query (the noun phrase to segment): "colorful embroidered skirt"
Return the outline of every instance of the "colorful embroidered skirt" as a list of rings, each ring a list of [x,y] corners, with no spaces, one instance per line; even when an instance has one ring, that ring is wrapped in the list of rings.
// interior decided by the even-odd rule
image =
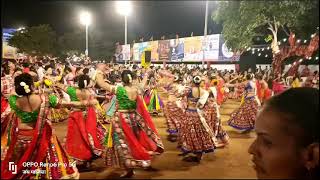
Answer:
[[[140,167],[145,168],[150,166],[152,157],[151,158],[150,152],[156,152],[163,153],[163,145],[161,140],[157,133],[151,128],[149,126],[150,121],[145,121],[144,117],[135,111],[135,112],[126,113],[122,112],[116,112],[116,113],[112,120],[112,129],[110,134],[112,139],[112,147],[109,147],[106,151],[105,157],[106,159],[106,165],[109,167],[134,168]],[[111,137],[107,137],[108,140]]]
[[[90,161],[94,155],[99,156],[102,154],[103,146],[102,142],[103,142],[104,135],[103,128],[97,129],[99,123],[97,121],[97,116],[93,108],[89,107],[85,112],[79,111],[72,112],[68,120],[68,127],[66,140],[65,147],[66,145],[66,150],[70,157],[76,160],[79,165],[86,161]]]
[[[177,135],[180,128],[180,121],[184,116],[183,110],[179,107],[178,108],[177,102],[171,101],[172,102],[168,102],[164,108],[164,114],[166,119],[167,127],[168,127],[167,132],[171,135]],[[180,102],[179,100],[178,104]]]
[[[245,99],[244,103],[240,106],[240,108],[234,111],[231,115],[231,117],[228,122],[228,125],[236,129],[241,130],[250,130],[254,128],[256,118],[258,111],[259,106],[258,103],[255,98],[247,98],[249,99]]]
[[[18,130],[17,134],[12,143],[14,143],[13,148],[7,148],[3,143],[7,142],[1,142],[1,157],[2,163],[14,162],[16,165],[25,155],[29,150],[30,156],[35,157],[36,161],[29,161],[34,163],[33,165],[29,165],[29,167],[22,166],[22,170],[17,173],[14,177],[14,179],[66,179],[79,179],[79,173],[74,162],[70,159],[67,154],[62,147],[60,143],[55,135],[51,135],[51,140],[41,141],[41,145],[39,144],[34,148],[40,148],[34,154],[35,150],[31,151],[30,152],[31,142],[33,140],[34,130]],[[2,178],[10,178],[10,171],[8,177],[8,172],[2,170],[1,174]],[[10,142],[10,138],[6,137],[1,137],[2,140],[6,139]],[[11,158],[7,159],[6,155]],[[45,143],[48,146],[44,146]],[[35,164],[37,161],[37,165]]]
[[[191,110],[187,109],[184,115],[184,118],[181,119],[179,134],[179,147],[183,153],[187,154],[190,153],[198,154],[199,153],[204,153],[213,152],[215,148],[214,143],[211,137],[204,127],[196,110]],[[204,117],[207,121],[211,121],[211,116],[210,118],[211,113],[206,113],[206,111]],[[212,126],[212,122],[207,123],[211,128]]]

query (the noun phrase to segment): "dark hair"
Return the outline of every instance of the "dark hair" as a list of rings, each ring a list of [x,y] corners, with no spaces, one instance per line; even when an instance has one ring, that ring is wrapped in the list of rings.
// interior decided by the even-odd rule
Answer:
[[[273,97],[265,103],[265,109],[274,110],[281,113],[286,116],[290,123],[290,124],[294,124],[299,126],[303,131],[303,137],[299,136],[298,143],[303,146],[306,146],[314,142],[319,142],[319,136],[318,131],[319,125],[319,90],[314,88],[303,87],[299,88],[292,88],[280,94]]]
[[[79,75],[77,79],[78,81],[77,80],[79,88],[79,89],[83,89],[87,87],[89,85],[90,81],[90,77],[88,75],[82,74],[84,75]],[[86,85],[85,83],[86,80]]]
[[[19,75],[14,79],[15,91],[16,93],[21,96],[27,96],[31,94],[33,92],[31,91],[28,93],[27,94],[24,88],[24,86],[21,86],[20,83],[23,82],[27,85],[28,85],[30,90],[33,90],[31,89],[33,85],[33,79],[31,75],[27,73],[24,73]]]
[[[88,68],[84,68],[83,70],[83,74],[86,75],[89,73],[89,69]]]
[[[249,72],[246,76],[247,81],[248,80],[252,80],[253,79],[253,75],[250,73]]]
[[[200,76],[194,76],[193,79],[193,83],[197,86],[199,86],[200,85],[202,81]]]
[[[71,72],[72,71],[70,67],[65,67],[65,72]]]
[[[122,81],[126,84],[130,84],[132,81],[133,75],[131,71],[129,70],[124,70],[123,72],[122,70],[121,77]],[[130,78],[131,76],[131,80]]]
[[[50,67],[51,69],[53,68],[49,65],[47,65],[43,68],[47,71]]]

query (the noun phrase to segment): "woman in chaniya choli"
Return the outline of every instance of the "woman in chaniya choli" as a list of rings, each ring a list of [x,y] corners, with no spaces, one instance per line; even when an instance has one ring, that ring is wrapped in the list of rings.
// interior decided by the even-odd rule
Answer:
[[[79,178],[79,173],[74,163],[69,157],[61,145],[54,132],[48,119],[48,114],[49,108],[70,107],[80,107],[92,104],[93,105],[97,103],[96,101],[76,102],[66,102],[58,99],[56,95],[36,94],[33,93],[33,89],[34,83],[30,74],[23,73],[15,78],[14,83],[16,95],[10,96],[9,103],[12,110],[6,122],[1,124],[5,130],[1,132],[1,177],[5,179],[31,179],[35,178],[46,179],[56,179]],[[49,165],[25,167],[22,165],[26,162],[29,162],[46,164],[56,164],[59,166],[49,166]],[[9,172],[9,162],[13,162],[16,166],[16,173]]]
[[[133,86],[132,83],[132,72],[128,70],[124,70],[121,75],[123,86],[113,86],[105,82],[103,73],[106,69],[106,65],[100,64],[97,67],[97,72],[95,79],[100,88],[104,89],[116,95],[116,106],[115,113],[111,119],[111,125],[106,140],[107,144],[106,159],[106,165],[109,167],[118,167],[123,168],[127,171],[120,177],[130,177],[134,175],[133,169],[138,167],[147,168],[151,166],[151,160],[154,155],[164,152],[164,147],[156,129],[142,99],[139,95],[139,87]],[[142,83],[145,84],[148,76],[146,74]]]
[[[65,145],[66,151],[71,158],[77,161],[77,165],[83,165],[88,167],[93,158],[101,156],[104,148],[104,139],[107,130],[102,123],[104,119],[98,119],[104,116],[99,116],[100,111],[99,110],[99,103],[94,106],[90,105],[80,108],[74,108],[70,110],[70,114],[68,120],[68,126]],[[80,102],[87,101],[96,100],[95,93],[90,90],[92,89],[88,87],[90,83],[90,79],[88,75],[85,74],[78,76],[78,87],[58,85],[57,86],[61,88],[69,95],[72,102]]]
[[[228,125],[236,129],[241,130],[245,132],[249,132],[250,131],[254,128],[256,116],[258,112],[259,106],[261,105],[259,100],[257,96],[256,87],[256,83],[253,82],[253,75],[251,74],[247,74],[246,76],[247,82],[245,87],[244,98],[244,99],[240,107],[234,111],[231,115],[231,117],[228,121]]]
[[[146,104],[148,109],[149,113],[155,114],[159,114],[162,113],[164,104],[160,97],[158,93],[157,84],[157,79],[158,81],[159,77],[158,78],[155,72],[152,77],[151,77],[149,81],[148,86],[145,91],[144,98]]]
[[[226,146],[229,142],[229,137],[225,130],[224,130],[222,126],[220,113],[218,104],[217,103],[217,85],[218,81],[214,78],[216,77],[212,77],[213,86],[209,87],[209,90],[208,88],[209,93],[208,106],[206,106],[205,111],[211,113],[211,118],[212,118],[209,122],[213,123],[212,124],[212,128],[214,133],[215,138],[214,145],[215,143],[215,147],[220,148]]]
[[[207,103],[209,94],[205,89],[200,88],[201,78],[200,76],[194,76],[193,81],[193,86],[186,88],[184,93],[187,99],[187,107],[184,113],[184,117],[181,120],[178,140],[179,138],[178,147],[181,149],[182,153],[181,155],[184,156],[183,160],[187,161],[196,162],[200,162],[202,158],[203,153],[213,152],[215,148],[215,136],[213,131],[212,118],[211,119],[212,114],[206,106],[213,106]],[[195,156],[189,155],[191,154],[195,154]]]
[[[46,65],[48,66],[45,66],[46,74],[44,77],[43,83],[44,85],[44,91],[48,93],[52,93],[56,95],[61,99],[65,99],[66,100],[64,93],[59,89],[54,86],[54,85],[59,83],[59,82],[62,78],[63,68],[61,71],[60,69],[60,74],[55,76],[53,73],[53,69],[50,65]],[[48,118],[52,121],[50,122],[58,123],[56,122],[61,122],[67,119],[69,115],[69,112],[67,108],[58,108],[60,109],[51,108],[49,113]]]
[[[180,128],[180,120],[183,116],[183,109],[185,109],[184,104],[181,97],[178,97],[178,95],[183,93],[184,91],[184,86],[180,84],[182,83],[182,79],[177,75],[176,74],[174,81],[170,85],[168,92],[169,95],[168,100],[164,108],[164,114],[166,119],[167,127],[167,132],[169,133],[168,138],[169,141],[175,142],[177,139],[178,135],[178,131]]]

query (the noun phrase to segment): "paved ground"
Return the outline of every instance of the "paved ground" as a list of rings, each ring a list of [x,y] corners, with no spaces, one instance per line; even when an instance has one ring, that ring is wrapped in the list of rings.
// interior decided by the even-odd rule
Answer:
[[[246,134],[242,134],[234,130],[226,125],[226,121],[227,121],[231,112],[239,106],[239,102],[229,100],[224,104],[223,104],[220,111],[224,128],[230,137],[230,143],[228,146],[221,149],[216,149],[214,153],[206,154],[200,164],[187,162],[182,161],[180,156],[178,156],[179,152],[176,148],[176,143],[173,143],[166,140],[166,135],[167,137],[165,119],[162,117],[154,117],[153,119],[163,140],[165,148],[165,152],[154,159],[152,165],[155,171],[136,170],[136,174],[133,178],[142,179],[142,178],[149,179],[170,179],[174,178],[187,179],[193,179],[197,178],[206,179],[216,179],[220,178],[224,179],[239,178],[256,178],[255,173],[250,164],[250,157],[247,150],[252,141],[255,136],[253,132]],[[104,166],[102,159],[98,159],[93,162],[93,168],[89,171],[80,173],[80,179],[98,179],[115,178],[119,177],[121,171],[115,170],[107,170]],[[60,140],[64,138],[67,126],[67,121],[53,125]]]

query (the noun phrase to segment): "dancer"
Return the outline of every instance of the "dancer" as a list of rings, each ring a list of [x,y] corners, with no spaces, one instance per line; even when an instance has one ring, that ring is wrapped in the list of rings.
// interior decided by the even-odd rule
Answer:
[[[132,72],[128,70],[124,70],[121,75],[122,81],[124,86],[113,86],[105,82],[102,71],[105,70],[106,66],[101,64],[100,63],[97,67],[96,81],[99,86],[104,89],[115,94],[117,99],[117,108],[114,116],[112,117],[111,122],[112,122],[107,141],[108,141],[108,149],[106,153],[106,163],[108,167],[120,167],[125,169],[127,171],[120,177],[130,177],[134,175],[133,168],[140,167],[146,168],[151,166],[151,159],[153,155],[164,152],[164,147],[150,116],[146,109],[142,99],[138,93],[138,87],[132,86]],[[143,84],[145,85],[148,75],[144,76]]]
[[[44,86],[45,92],[50,93],[52,93],[56,95],[61,99],[65,98],[64,97],[63,93],[53,85],[57,84],[62,78],[62,76],[63,70],[60,71],[60,75],[56,76],[53,75],[53,69],[51,65],[47,65],[46,67],[45,65],[46,74],[44,77]],[[51,108],[48,116],[49,120],[54,123],[61,122],[67,119],[69,115],[69,112],[67,108],[58,108],[60,109]]]
[[[191,162],[200,162],[202,158],[203,153],[213,152],[215,148],[214,144],[215,138],[213,131],[207,121],[210,120],[210,113],[206,113],[202,110],[206,104],[208,99],[209,93],[200,87],[201,79],[200,75],[193,78],[193,87],[187,88],[185,94],[187,98],[188,105],[185,113],[184,114],[184,118],[181,119],[179,134],[179,145],[183,156],[184,156],[183,160]],[[195,154],[197,156],[187,156],[191,153]]]
[[[184,90],[184,86],[181,85],[182,79],[179,78],[179,76],[176,76],[168,91],[169,95],[168,100],[164,108],[164,113],[166,120],[168,129],[166,130],[169,134],[168,136],[168,140],[174,142],[177,140],[178,135],[178,131],[180,128],[180,119],[184,116],[183,113],[183,109],[185,109],[185,106],[183,102],[181,97],[179,97],[179,94],[183,94]]]
[[[253,78],[252,74],[247,74],[246,77],[247,81],[245,89],[244,101],[241,105],[239,109],[235,110],[231,115],[231,117],[228,121],[228,125],[234,128],[241,130],[243,130],[243,132],[248,132],[252,130],[254,128],[255,120],[260,104],[256,94],[256,90],[255,83],[251,80],[253,80]]]
[[[99,156],[102,154],[104,138],[106,134],[106,130],[102,124],[98,117],[99,112],[95,106],[88,106],[81,108],[74,108],[72,109],[68,119],[68,127],[65,145],[66,151],[70,157],[77,161],[77,165],[85,165],[88,167],[91,161],[95,156]],[[90,77],[87,75],[79,75],[78,78],[78,83],[79,89],[71,86],[66,87],[62,85],[57,85],[57,87],[62,88],[70,97],[72,102],[81,102],[85,101],[96,100],[93,93],[88,87],[90,83]]]
[[[211,119],[209,120],[208,121],[212,127],[215,138],[214,140],[214,144],[216,148],[220,148],[226,146],[229,142],[229,138],[228,134],[224,131],[222,126],[220,113],[218,104],[217,103],[217,90],[216,86],[218,82],[216,81],[215,80],[212,87],[209,87],[209,96],[207,106],[205,106],[204,111],[210,115]]]
[[[60,100],[55,96],[53,95],[48,96],[44,94],[37,95],[33,93],[33,84],[32,75],[24,73],[15,78],[14,82],[16,94],[9,97],[10,106],[13,111],[6,124],[0,124],[5,127],[5,131],[2,131],[1,136],[1,177],[5,179],[14,179],[18,178],[26,179],[39,178],[44,179],[79,178],[79,173],[60,144],[57,138],[54,134],[49,121],[47,121],[47,112],[49,107],[80,107],[84,105],[81,103],[67,103]],[[27,168],[22,166],[24,162],[59,164],[61,166],[45,166],[39,167],[34,166]],[[16,168],[17,173],[12,173],[9,169],[9,162],[13,162],[17,165]],[[28,173],[23,173],[27,170],[37,170],[36,174]],[[86,104],[96,104],[95,100],[94,101],[86,102]]]

